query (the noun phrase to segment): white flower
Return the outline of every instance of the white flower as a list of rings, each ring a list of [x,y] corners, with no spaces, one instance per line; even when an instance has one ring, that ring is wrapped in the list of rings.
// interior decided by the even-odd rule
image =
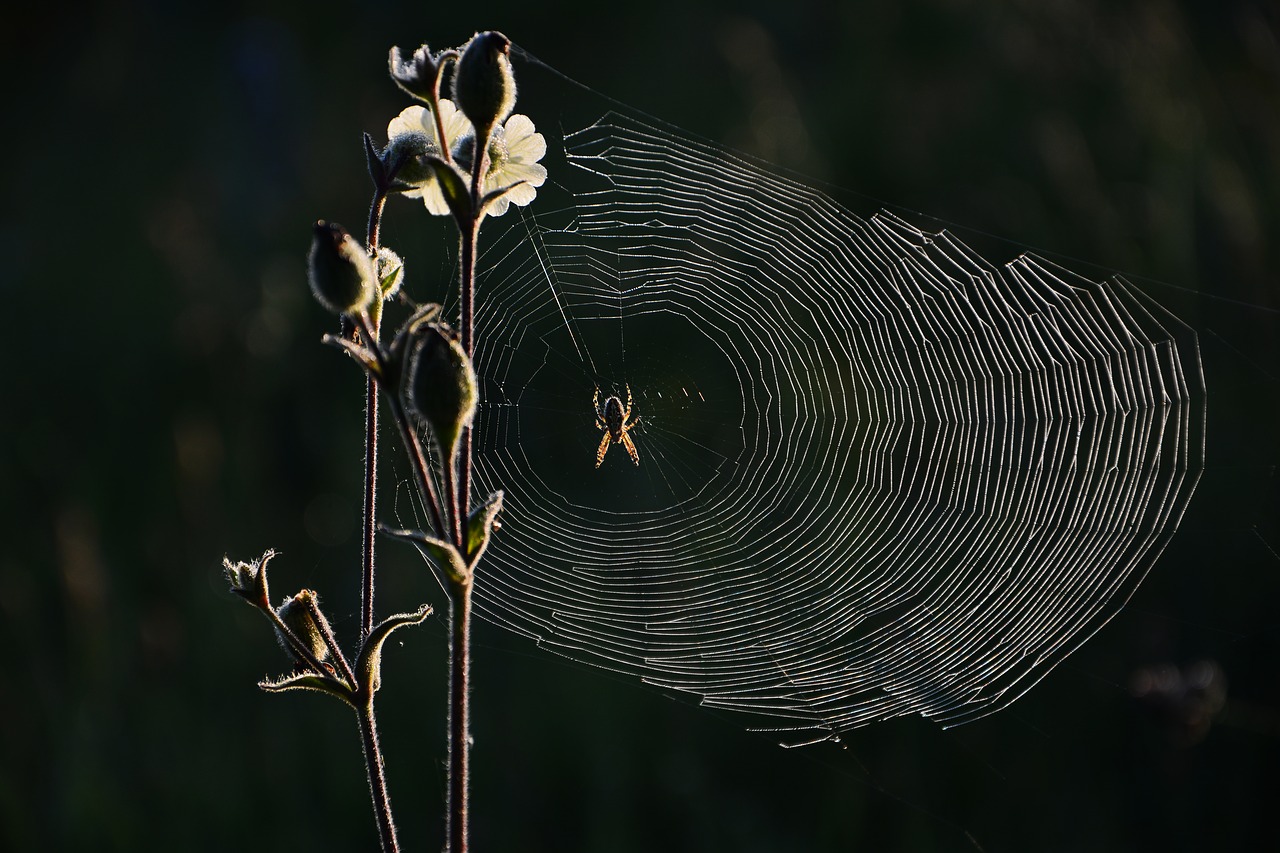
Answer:
[[[489,162],[484,182],[485,191],[513,187],[486,209],[486,216],[501,216],[511,205],[526,206],[536,197],[536,189],[545,182],[547,171],[539,162],[546,152],[546,141],[528,117],[518,114],[509,117],[505,123],[495,127],[489,142]],[[434,119],[429,110],[421,106],[410,106],[388,124],[389,148],[414,143],[416,148],[438,153],[440,148]],[[470,123],[449,99],[441,99],[439,103],[441,123],[453,157],[469,180],[474,131]],[[426,208],[432,215],[446,215],[450,212],[435,176],[426,170],[406,170],[400,177],[410,187],[402,192],[407,197],[422,198]]]
[[[537,188],[543,185],[547,176],[547,169],[538,162],[545,155],[547,148],[544,136],[536,132],[533,122],[521,113],[509,117],[503,125],[495,128],[489,144],[489,166],[486,172],[484,188],[489,191],[515,185],[490,205],[486,212],[490,216],[500,216],[508,210],[510,204],[525,206],[534,200]]]
[[[387,130],[389,142],[388,149],[393,150],[403,145],[410,145],[416,150],[422,150],[425,139],[425,152],[437,154],[442,150],[436,129],[436,123],[430,110],[416,104],[405,109],[389,123]],[[403,195],[412,198],[422,198],[427,209],[433,215],[448,215],[450,211],[433,172],[429,169],[405,169],[400,176],[411,187],[403,191]],[[451,101],[442,98],[439,102],[441,122],[446,138],[452,142],[471,132],[471,124]]]

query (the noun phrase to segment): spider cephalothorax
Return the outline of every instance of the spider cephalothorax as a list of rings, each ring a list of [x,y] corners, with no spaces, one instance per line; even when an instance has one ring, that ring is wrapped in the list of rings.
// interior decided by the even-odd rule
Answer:
[[[611,444],[616,443],[624,446],[634,464],[639,466],[639,458],[637,450],[629,434],[629,430],[639,422],[639,418],[631,419],[632,397],[629,386],[626,387],[626,402],[625,407],[618,396],[610,396],[606,398],[602,407],[600,401],[600,391],[597,387],[592,401],[596,414],[596,426],[604,431],[602,439],[597,452],[596,467],[600,467]]]

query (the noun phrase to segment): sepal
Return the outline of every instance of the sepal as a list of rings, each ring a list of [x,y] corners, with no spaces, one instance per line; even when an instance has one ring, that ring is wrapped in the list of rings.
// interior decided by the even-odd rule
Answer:
[[[416,612],[397,614],[389,617],[372,629],[363,644],[356,662],[355,675],[357,682],[357,698],[366,701],[371,701],[373,694],[380,688],[380,668],[382,648],[386,640],[393,631],[403,626],[420,624],[431,614],[432,608],[428,605],[423,605]]]
[[[231,591],[259,609],[270,610],[269,593],[266,571],[269,561],[277,555],[273,549],[267,549],[259,559],[248,563],[238,562],[233,564],[228,558],[224,557],[223,566],[231,586]]]

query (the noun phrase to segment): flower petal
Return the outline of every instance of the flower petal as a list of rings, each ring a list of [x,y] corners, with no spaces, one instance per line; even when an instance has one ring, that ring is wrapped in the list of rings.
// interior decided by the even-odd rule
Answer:
[[[533,201],[537,194],[536,188],[528,183],[522,183],[517,185],[507,192],[503,197],[511,203],[522,207],[527,205]]]
[[[387,135],[389,140],[401,135],[412,133],[423,133],[426,129],[429,134],[429,138],[434,141],[435,137],[433,126],[424,107],[415,105],[406,108],[388,124]]]
[[[542,186],[547,176],[547,169],[539,163],[510,162],[503,167],[498,174],[492,176],[488,179],[490,184],[496,187],[518,182],[523,182],[535,188]]]
[[[447,99],[441,99],[439,103],[441,123],[451,150],[460,138],[473,132],[470,122],[462,112],[457,109],[453,102]],[[433,122],[432,133],[432,139],[436,138]]]
[[[545,138],[541,133],[534,133],[518,136],[514,135],[509,132],[506,137],[507,150],[511,159],[532,163],[541,160],[546,153],[547,149]]]
[[[506,194],[490,203],[490,206],[485,210],[485,215],[491,217],[495,217],[503,215],[509,209],[510,203]]]
[[[449,215],[451,212],[445,199],[438,180],[434,180],[422,187],[421,196],[428,212],[435,216]]]

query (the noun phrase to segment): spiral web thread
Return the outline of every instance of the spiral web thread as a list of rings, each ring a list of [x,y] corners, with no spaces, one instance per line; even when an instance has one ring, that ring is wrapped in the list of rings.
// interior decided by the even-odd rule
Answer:
[[[1203,463],[1203,379],[1195,333],[1123,280],[1095,284],[1030,255],[994,268],[946,233],[926,234],[891,214],[857,218],[822,194],[663,127],[612,113],[564,140],[569,173],[585,182],[560,209],[517,218],[485,253],[479,300],[477,365],[485,383],[476,429],[476,480],[479,493],[505,490],[503,523],[484,559],[475,592],[480,613],[552,651],[738,712],[790,743],[835,740],[851,728],[916,713],[952,726],[1006,707],[1118,612],[1164,547],[1186,508]],[[597,471],[593,391],[624,397],[631,387],[639,468],[616,446]]]

